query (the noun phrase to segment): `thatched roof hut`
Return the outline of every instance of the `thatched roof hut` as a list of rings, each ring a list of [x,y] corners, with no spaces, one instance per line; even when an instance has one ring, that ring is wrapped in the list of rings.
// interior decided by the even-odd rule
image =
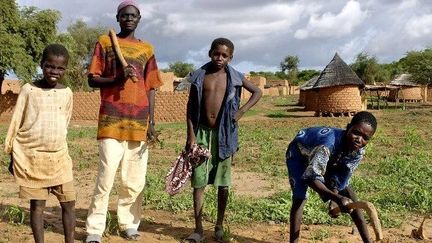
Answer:
[[[318,75],[307,81],[307,82],[300,86],[300,90],[299,99],[298,105],[305,106],[305,110],[314,110],[316,109],[317,101],[317,93],[313,88],[313,87],[318,79],[319,75]]]
[[[396,76],[390,83],[391,85],[400,87],[400,89],[398,90],[394,90],[390,91],[389,96],[389,100],[394,101],[399,100],[420,101],[422,100],[421,90],[421,86],[413,82],[412,82],[410,74],[403,74]]]
[[[360,88],[363,88],[365,84],[356,74],[340,57],[337,53],[321,73],[313,87],[313,89],[318,89],[318,105],[316,109],[318,115],[328,115],[349,114],[362,110],[362,104],[360,92]]]

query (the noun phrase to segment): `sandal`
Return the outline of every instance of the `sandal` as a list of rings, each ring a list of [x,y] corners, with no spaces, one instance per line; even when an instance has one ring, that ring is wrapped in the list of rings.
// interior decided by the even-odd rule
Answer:
[[[140,235],[136,229],[135,229],[129,228],[131,229],[125,229],[127,230],[120,231],[120,236],[127,240],[134,241],[138,241],[140,236]]]
[[[184,241],[186,242],[199,243],[204,242],[205,238],[204,236],[199,234],[195,232],[193,233],[186,238],[185,239]]]
[[[99,235],[93,234],[89,234],[86,239],[85,242],[88,243],[101,243],[101,238],[103,238]]]
[[[216,241],[221,243],[225,242],[224,239],[224,231],[222,226],[215,226],[215,228],[214,237]]]

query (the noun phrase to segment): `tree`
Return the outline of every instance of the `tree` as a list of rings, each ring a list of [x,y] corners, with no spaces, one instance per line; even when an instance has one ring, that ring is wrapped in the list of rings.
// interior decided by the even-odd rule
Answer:
[[[350,65],[352,69],[359,77],[362,80],[367,84],[373,84],[376,80],[379,70],[380,67],[375,56],[370,57],[367,53],[362,52],[358,54],[354,63]]]
[[[297,81],[298,68],[299,60],[298,56],[292,56],[288,55],[290,56],[286,56],[284,60],[280,63],[280,67],[282,72],[287,72],[287,76],[290,81],[294,83],[298,82]]]
[[[412,76],[412,80],[417,83],[422,84],[432,84],[432,48],[428,48],[422,51],[414,51],[408,52],[405,58],[401,59],[403,65],[406,69]]]
[[[107,32],[106,28],[100,27],[90,27],[84,22],[79,20],[67,27],[68,32],[57,35],[56,41],[64,45],[68,49],[70,56],[67,71],[62,81],[65,84],[74,90],[89,90],[90,88],[87,82],[87,74],[93,51],[97,38],[105,32]]]
[[[298,74],[298,84],[300,84],[305,82],[311,79],[311,78],[320,74],[320,71],[309,69],[305,69],[307,70],[301,70]]]
[[[39,64],[42,52],[45,46],[53,40],[56,34],[56,24],[60,18],[60,12],[52,10],[39,10],[34,7],[27,7],[20,10],[14,0],[4,0],[0,2],[0,88],[5,76],[5,75],[12,71],[21,79],[28,83],[35,76],[36,69]]]
[[[184,77],[195,69],[194,65],[192,64],[179,61],[177,61],[173,63],[169,63],[169,68],[165,70],[168,71],[174,72],[175,76],[180,77]]]

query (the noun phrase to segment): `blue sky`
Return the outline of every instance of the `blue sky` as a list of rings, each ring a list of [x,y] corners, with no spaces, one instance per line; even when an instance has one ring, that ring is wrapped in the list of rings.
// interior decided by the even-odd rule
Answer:
[[[159,66],[163,68],[172,62],[181,61],[192,63],[197,67],[208,61],[207,53],[212,39],[219,37],[226,37],[232,40],[236,46],[232,65],[243,72],[256,71],[279,71],[279,64],[286,55],[297,55],[300,59],[300,69],[311,68],[321,70],[331,59],[336,51],[348,63],[352,62],[358,53],[363,52],[376,56],[381,63],[387,63],[398,60],[411,50],[421,50],[427,47],[432,47],[432,0],[364,0],[360,1],[350,0],[284,0],[183,0],[179,1],[167,0],[150,1],[138,0],[142,17],[136,36],[149,41],[155,46],[155,51]],[[122,1],[92,0],[17,0],[18,6],[35,6],[41,9],[51,8],[61,12],[62,19],[58,26],[59,31],[64,31],[68,25],[79,19],[83,20],[91,26],[101,25],[107,28],[119,26],[115,21],[116,7]]]

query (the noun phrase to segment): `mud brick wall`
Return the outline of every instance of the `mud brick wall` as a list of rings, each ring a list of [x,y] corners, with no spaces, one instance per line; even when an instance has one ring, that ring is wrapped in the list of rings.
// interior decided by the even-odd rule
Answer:
[[[268,88],[265,88],[263,91],[263,95],[266,96],[279,96],[279,89],[276,87],[272,87]]]
[[[160,91],[156,92],[155,115],[155,122],[181,122],[186,120],[186,106],[188,98],[188,92],[163,92]],[[100,104],[100,95],[98,90],[93,92],[74,92],[74,102],[72,118],[73,121],[97,121]],[[5,95],[0,95],[0,122],[4,122],[9,123],[11,119],[18,95],[8,91]]]
[[[259,76],[252,76],[254,77],[250,77],[249,80],[251,83],[255,85],[263,91],[264,91],[264,87],[266,84],[267,83],[266,78]]]
[[[391,90],[389,96],[389,100],[394,101],[396,100],[396,96],[398,99],[413,100],[422,100],[421,89],[421,87],[402,87],[400,91],[399,89],[399,93],[397,90]]]
[[[362,108],[362,104],[359,87],[355,86],[336,86],[332,87],[319,89],[318,94],[318,111],[329,112],[337,112],[360,111]]]
[[[186,105],[188,98],[188,92],[169,92],[157,91],[155,99],[156,100],[155,107],[155,122],[178,122],[185,121],[186,113]],[[74,106],[72,118],[74,120],[98,120],[98,115],[100,103],[100,99],[99,90],[94,92],[74,92]]]
[[[156,93],[155,114],[155,122],[179,122],[186,121],[186,107],[188,99],[188,92],[160,92],[160,91]]]
[[[100,104],[100,95],[99,91],[95,91],[93,92],[74,92],[73,95],[73,107],[72,120],[96,120],[98,119],[98,115]]]
[[[159,88],[159,92],[160,91],[166,92],[164,91],[170,92],[174,91],[174,80],[178,79],[177,78],[174,74],[173,72],[159,72],[161,78],[163,82],[163,85]]]
[[[304,102],[305,110],[308,111],[316,111],[318,107],[318,91],[316,90],[305,90],[304,93],[305,98]]]
[[[299,96],[298,105],[303,106],[305,105],[306,101],[306,91],[304,90],[300,90]]]
[[[432,102],[432,86],[428,86],[427,89],[427,100],[428,102]]]
[[[300,86],[296,86],[290,85],[289,88],[288,94],[291,95],[295,94],[299,94],[300,92]]]
[[[0,122],[10,122],[17,99],[18,96],[19,95],[12,92],[6,92],[5,94],[1,95],[0,96]]]
[[[422,100],[421,91],[421,87],[405,87],[407,88],[403,88],[401,91],[400,97],[403,97],[403,99],[412,100]]]

